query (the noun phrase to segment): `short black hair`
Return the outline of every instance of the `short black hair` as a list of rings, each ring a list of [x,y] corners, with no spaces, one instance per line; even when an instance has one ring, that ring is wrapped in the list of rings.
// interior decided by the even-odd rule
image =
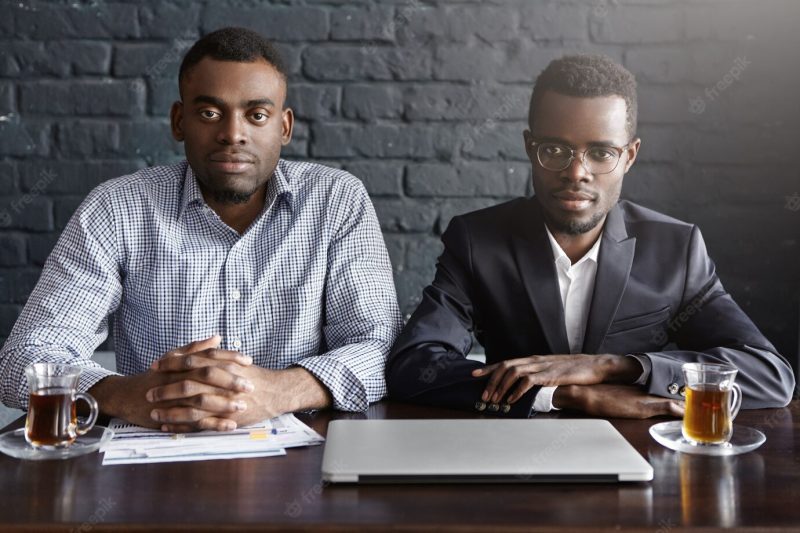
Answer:
[[[551,62],[540,74],[535,83],[529,107],[529,126],[532,127],[536,107],[546,91],[552,91],[566,96],[581,97],[621,96],[625,101],[627,110],[626,128],[631,140],[636,136],[637,114],[637,83],[632,73],[606,55],[598,54],[576,54],[562,57]]]
[[[205,57],[210,57],[216,60],[240,62],[254,62],[260,59],[264,59],[277,70],[286,82],[287,74],[281,56],[271,42],[252,30],[239,27],[227,27],[212,32],[198,40],[186,53],[180,66],[178,80],[180,85],[189,71]]]

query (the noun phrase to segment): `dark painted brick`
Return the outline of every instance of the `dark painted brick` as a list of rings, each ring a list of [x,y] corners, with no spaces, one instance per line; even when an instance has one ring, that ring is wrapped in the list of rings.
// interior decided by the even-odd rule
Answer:
[[[40,193],[32,193],[14,197],[0,197],[0,228],[5,228],[36,231],[49,231],[53,229],[52,201],[47,198],[42,198]]]
[[[57,242],[60,235],[59,233],[55,233],[51,234],[34,234],[29,237],[28,246],[29,254],[31,263],[38,266],[43,266],[46,260]]]
[[[0,160],[0,190],[8,194],[12,194],[16,192],[17,186],[17,167],[15,161],[4,161]]]
[[[142,122],[119,122],[120,138],[119,143],[120,149],[135,157],[140,157],[152,164],[160,164],[160,157],[170,155],[184,155],[183,145],[173,139],[169,123],[166,119],[153,119]]]
[[[0,269],[0,295],[4,302],[23,304],[27,301],[29,295],[36,285],[41,273],[40,269],[33,267],[16,267],[7,269]]]
[[[464,199],[452,200],[442,204],[439,221],[436,229],[441,233],[446,229],[451,220],[454,216],[474,211],[498,204],[503,203],[507,199],[487,198],[476,198],[472,199]]]
[[[22,306],[5,304],[0,303],[0,335],[7,337],[10,333],[18,317],[22,310]]]
[[[202,32],[206,33],[227,26],[241,26],[254,30],[273,40],[280,41],[322,41],[328,39],[329,33],[329,24],[327,11],[319,7],[307,7],[303,6],[277,7],[268,5],[250,8],[244,7],[238,7],[234,9],[228,6],[214,5],[207,7],[202,17]]]
[[[15,102],[15,95],[14,86],[8,82],[2,82],[0,85],[0,115],[12,113],[16,109]]]
[[[63,229],[69,221],[73,214],[84,200],[84,196],[70,196],[66,197],[59,197],[54,200],[54,222],[56,231]]]
[[[340,96],[341,91],[339,87],[302,84],[294,84],[289,88],[288,103],[295,113],[296,116],[302,119],[315,120],[329,119],[338,115]]]
[[[391,200],[378,198],[373,201],[382,228],[386,231],[430,232],[438,217],[437,203],[430,201]]]
[[[534,2],[526,3],[521,7],[520,24],[521,28],[535,40],[560,40],[564,39],[585,40],[588,36],[588,26],[589,6],[578,6],[566,4],[560,1],[550,1],[546,2]],[[597,7],[602,6],[602,0],[592,3]]]
[[[331,14],[331,39],[336,40],[358,40],[381,41],[392,41],[394,37],[395,22],[394,13],[392,6],[384,6],[369,4],[365,10],[362,6],[352,6],[336,9]]]
[[[685,37],[685,16],[683,10],[649,6],[621,5],[608,2],[606,11],[598,10],[591,14],[590,33],[593,40],[600,43],[651,43],[682,42]]]
[[[384,239],[393,269],[394,273],[401,272],[405,269],[404,263],[405,261],[405,251],[407,244],[408,236],[404,234],[384,232]]]
[[[20,84],[21,91],[19,107],[22,112],[51,115],[99,115],[128,116],[142,114],[144,110],[145,86],[141,80],[131,80],[127,81],[102,81],[40,82],[32,83],[28,82]],[[92,95],[91,99],[86,97]]]
[[[23,235],[19,234],[8,234],[0,233],[0,267],[18,266],[26,264],[27,256],[25,239]]]
[[[139,27],[136,6],[132,4],[112,3],[98,3],[94,4],[74,3],[55,5],[40,1],[32,2],[15,2],[11,9],[14,13],[17,35],[39,39],[102,38],[130,38],[138,36]]]
[[[56,141],[60,154],[68,157],[73,156],[99,156],[114,154],[119,148],[119,124],[115,121],[97,121],[79,120],[56,124]]]
[[[362,126],[347,124],[321,123],[312,125],[313,141],[311,147],[311,155],[315,157],[359,157],[396,158],[446,158],[452,156],[455,148],[456,138],[448,132],[437,128],[415,125],[372,125]]]
[[[462,149],[462,153],[470,158],[483,159],[508,159],[524,161],[528,160],[524,147],[523,132],[527,127],[526,123],[482,122],[474,125],[461,125],[458,129],[457,133]]]
[[[175,39],[169,43],[149,44],[118,44],[115,48],[113,66],[114,75],[120,77],[135,77],[142,76],[150,78],[163,78],[176,79],[180,63],[184,55],[193,44],[191,40]]]
[[[38,123],[34,121],[27,120],[23,123],[9,121],[0,122],[0,139],[4,139],[0,147],[0,155],[18,156],[45,155],[49,154],[50,144],[50,125],[46,124]]]
[[[165,38],[169,39],[178,38],[194,40],[199,37],[198,30],[201,6],[194,2],[174,5],[166,2],[160,2],[154,6],[142,6],[139,11],[140,33],[142,37],[151,38]]]
[[[393,85],[383,84],[360,84],[356,85],[347,85],[344,90],[342,106],[342,115],[347,118],[366,120],[382,118],[398,118],[402,116],[404,107],[401,89]]]
[[[454,165],[450,164],[422,164],[408,165],[406,173],[406,191],[409,196],[432,197],[460,197],[483,196],[509,197],[525,195],[530,178],[530,164],[520,163],[495,163],[471,162],[467,164]]]
[[[407,118],[411,120],[472,120],[481,119],[504,120],[527,120],[527,111],[533,86],[457,86],[445,84],[425,85],[414,85],[404,92]]]
[[[149,114],[162,118],[169,116],[170,110],[173,103],[180,100],[176,76],[172,78],[151,78],[147,80],[148,93],[147,100],[147,110]]]
[[[132,173],[145,166],[143,161],[135,160],[112,160],[104,161],[100,160],[82,161],[40,160],[20,163],[21,186],[24,192],[43,191],[49,194],[86,194],[95,187],[106,180]]]
[[[357,161],[345,164],[344,169],[361,179],[365,186],[368,192],[372,196],[399,196],[401,193],[402,165],[397,162],[387,162]]]
[[[514,5],[504,6],[486,6],[463,4],[452,6],[443,5],[435,7],[420,5],[398,8],[398,14],[395,18],[395,25],[403,43],[421,42],[426,44],[440,40],[463,42],[475,38],[484,42],[497,42],[511,40],[519,37],[517,21],[519,17]]]
[[[333,46],[329,45],[315,45],[307,48],[303,55],[304,73],[310,79],[323,81],[364,80],[413,80],[430,78],[432,61],[430,50],[423,49],[382,47],[367,45],[360,46],[350,45]]]
[[[111,53],[111,47],[109,43],[86,41],[67,41],[51,42],[17,41],[3,44],[5,58],[0,64],[0,75],[19,77],[32,77],[46,75],[64,77],[74,74],[105,74],[109,72]]]
[[[636,74],[638,81],[645,81],[657,83],[665,83],[676,84],[690,79],[693,52],[684,47],[674,46],[655,48],[651,47],[630,49],[625,54],[625,66]]]

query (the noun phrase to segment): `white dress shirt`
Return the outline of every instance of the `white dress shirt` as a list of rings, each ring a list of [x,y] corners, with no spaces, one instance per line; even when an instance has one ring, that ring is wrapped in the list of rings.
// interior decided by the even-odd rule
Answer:
[[[565,325],[570,353],[578,353],[582,351],[584,337],[597,269],[597,263],[602,234],[584,256],[574,264],[570,260],[547,227],[545,226],[554,257],[565,321]],[[558,409],[553,405],[552,401],[556,386],[541,388],[534,401],[533,411],[544,412]],[[635,384],[644,384],[649,376],[651,366],[648,357],[633,355],[643,366],[643,373]]]

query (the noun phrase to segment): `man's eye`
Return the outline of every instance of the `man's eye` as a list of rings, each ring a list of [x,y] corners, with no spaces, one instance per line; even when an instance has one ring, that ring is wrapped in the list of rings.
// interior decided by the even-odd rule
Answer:
[[[565,157],[569,152],[565,147],[557,145],[545,145],[543,148],[547,156],[552,157]]]
[[[267,120],[268,116],[264,113],[257,112],[252,114],[253,119],[259,122],[262,122]]]
[[[212,119],[214,118],[219,114],[215,112],[210,110],[202,110],[200,113],[202,117],[208,119]]]
[[[599,161],[607,161],[611,160],[615,158],[617,154],[611,150],[603,148],[594,148],[589,151],[589,157],[594,160]]]

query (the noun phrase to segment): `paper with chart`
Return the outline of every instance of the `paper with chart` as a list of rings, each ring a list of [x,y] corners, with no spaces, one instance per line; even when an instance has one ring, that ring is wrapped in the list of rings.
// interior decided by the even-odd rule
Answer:
[[[208,431],[180,434],[167,433],[134,425],[114,418],[108,426],[114,431],[114,438],[99,450],[104,453],[103,465],[189,461],[285,455],[285,448],[314,445],[324,442],[323,437],[290,413],[229,432]]]

